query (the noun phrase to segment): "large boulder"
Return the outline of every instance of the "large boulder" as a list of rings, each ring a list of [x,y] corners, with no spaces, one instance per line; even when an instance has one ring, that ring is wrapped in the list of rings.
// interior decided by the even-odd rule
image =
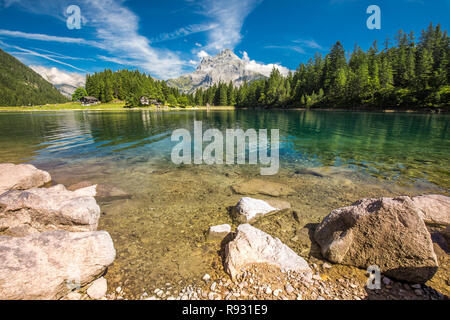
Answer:
[[[433,225],[450,225],[450,197],[442,195],[424,195],[422,196],[413,197],[412,200],[414,204],[419,210],[421,216],[425,223]]]
[[[40,187],[51,181],[51,177],[49,173],[38,169],[32,165],[26,164],[15,165],[13,164],[8,163],[4,164],[0,164],[0,195],[7,191],[12,190],[24,190],[37,187]]]
[[[244,195],[254,195],[259,194],[266,195],[274,197],[285,196],[291,195],[295,193],[295,190],[286,185],[274,182],[258,179],[254,179],[232,186],[233,193]]]
[[[286,202],[280,201],[275,201],[273,202],[250,198],[251,197],[243,197],[233,209],[232,212],[233,217],[238,221],[242,223],[246,223],[251,221],[257,218],[273,212],[285,209],[290,208],[290,204]]]
[[[254,264],[268,264],[279,268],[283,272],[292,271],[301,273],[306,272],[312,272],[306,261],[295,253],[294,251],[280,241],[278,238],[274,238],[260,230],[248,224],[238,226],[235,239],[226,245],[226,258],[225,265],[227,273],[234,279],[238,276],[248,267]]]
[[[0,237],[0,300],[32,300],[39,299],[48,300],[61,298],[76,288],[82,287],[92,282],[104,273],[107,267],[113,263],[116,254],[112,240],[109,234],[104,231],[97,232],[71,233],[64,231],[53,231],[19,238],[11,237]]]
[[[58,185],[47,189],[45,188],[37,188],[24,191],[9,191],[0,196],[0,231],[6,235],[19,236],[24,236],[35,233],[47,231],[60,230],[75,232],[96,231],[100,214],[100,207],[98,206],[94,197],[96,193],[95,186],[77,190],[73,192],[66,190],[63,185]]]
[[[432,278],[437,270],[438,264],[437,258],[434,252],[431,237],[413,201],[408,197],[400,197],[396,198],[366,199],[358,201],[351,206],[332,211],[322,222],[315,231],[315,239],[321,247],[322,256],[335,263],[350,265],[366,269],[372,265],[377,265],[386,276],[415,283],[423,283]]]

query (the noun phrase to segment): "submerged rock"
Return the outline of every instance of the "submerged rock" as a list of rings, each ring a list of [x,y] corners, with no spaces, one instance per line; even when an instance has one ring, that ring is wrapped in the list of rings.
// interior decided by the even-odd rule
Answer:
[[[258,217],[266,215],[266,214],[284,209],[290,208],[290,204],[286,202],[277,200],[278,201],[267,201],[245,197],[240,200],[236,206],[232,211],[233,217],[237,220],[242,223],[246,223],[257,218]]]
[[[442,195],[425,195],[421,196],[413,197],[412,200],[415,206],[419,209],[419,213],[424,221],[428,224],[446,225],[450,225],[450,197]]]
[[[90,181],[83,181],[66,188],[71,191],[75,191],[81,189],[92,186],[96,186],[97,193],[96,198],[100,200],[104,200],[109,201],[125,199],[131,199],[131,195],[120,189],[116,187],[106,184],[95,184]]]
[[[208,234],[208,240],[222,240],[226,237],[231,233],[231,226],[228,224],[222,224],[224,225],[219,225],[210,227]]]
[[[8,164],[0,164],[0,195],[7,191],[12,190],[24,190],[37,187],[40,187],[51,181],[51,177],[49,173],[38,169],[32,165],[27,164],[23,164],[17,165],[6,163]]]
[[[112,239],[106,231],[95,232],[71,233],[64,231],[53,231],[20,238],[10,237],[0,237],[0,300],[9,300],[60,299],[76,288],[82,287],[90,283],[105,272],[106,268],[113,263],[116,254]]]
[[[233,186],[232,189],[236,194],[247,195],[253,195],[258,194],[267,195],[275,197],[291,195],[295,193],[295,190],[285,185],[278,183],[263,180],[259,179],[252,179],[252,180]]]
[[[306,261],[295,253],[294,251],[284,244],[278,238],[274,238],[260,230],[248,224],[243,224],[238,227],[235,239],[226,246],[226,258],[225,265],[227,273],[234,279],[242,273],[244,268],[254,264],[268,264],[278,267],[283,272],[291,271],[300,272],[312,272]]]
[[[5,232],[9,235],[18,236],[24,236],[35,233],[56,230],[65,230],[75,232],[93,231],[97,230],[98,222],[100,215],[100,209],[94,197],[96,193],[95,186],[77,190],[74,192],[69,191],[62,185],[58,185],[51,188],[37,188],[24,191],[9,191],[0,196],[0,232]]]
[[[365,269],[372,265],[376,265],[380,267],[382,273],[390,277],[415,283],[423,283],[432,278],[437,270],[438,265],[437,258],[434,252],[431,237],[421,217],[417,208],[409,197],[399,197],[397,198],[365,199],[358,201],[351,206],[332,211],[322,222],[315,231],[315,240],[319,243],[323,256],[332,262],[359,267]]]

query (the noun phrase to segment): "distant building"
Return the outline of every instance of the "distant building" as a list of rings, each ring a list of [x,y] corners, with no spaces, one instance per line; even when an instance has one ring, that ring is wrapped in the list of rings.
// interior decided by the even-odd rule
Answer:
[[[144,96],[142,96],[139,101],[141,106],[148,106],[153,105],[158,107],[161,106],[161,102],[159,100],[155,99],[149,99],[148,97]]]
[[[140,104],[143,106],[149,106],[150,104],[150,99],[144,96],[143,95],[140,99]]]
[[[83,106],[89,106],[99,104],[100,102],[97,98],[88,96],[87,96],[80,98],[80,102],[81,102]]]

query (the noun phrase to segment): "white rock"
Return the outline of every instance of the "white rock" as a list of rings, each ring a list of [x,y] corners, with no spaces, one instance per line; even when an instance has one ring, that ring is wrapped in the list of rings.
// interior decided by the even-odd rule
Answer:
[[[0,196],[0,231],[8,231],[8,234],[15,236],[26,236],[35,233],[57,230],[64,230],[72,232],[84,232],[97,230],[98,222],[100,215],[100,209],[94,197],[95,193],[95,186],[79,190],[75,192],[69,191],[62,185],[58,185],[50,188],[37,188],[24,191],[9,191]]]
[[[266,294],[268,295],[272,294],[272,290],[270,286],[268,286],[265,291]]]
[[[211,278],[209,274],[205,274],[202,279],[202,280],[206,282],[210,280]]]
[[[91,299],[98,300],[102,298],[106,295],[107,289],[107,281],[105,278],[101,277],[93,282],[88,289],[87,292],[88,295]]]
[[[257,217],[265,215],[271,212],[277,211],[278,209],[269,205],[266,201],[245,197],[239,201],[234,210],[234,215],[239,221],[244,222],[249,222]]]
[[[246,266],[254,264],[265,263],[280,268],[282,272],[293,271],[300,273],[312,271],[305,260],[299,256],[291,249],[280,241],[278,238],[274,238],[260,230],[248,224],[242,224],[237,229],[236,238],[227,245],[226,250],[226,260],[225,262],[226,270],[231,276],[234,279],[242,273],[242,269]]]
[[[424,222],[428,224],[450,225],[450,197],[442,195],[424,195],[411,198],[415,206],[419,209],[419,213]]]
[[[6,164],[0,164],[0,195],[7,191],[12,190],[25,190],[37,187],[40,187],[47,183],[51,181],[51,177],[49,173],[38,169],[32,165],[26,164],[15,165],[8,163]]]
[[[96,232],[72,233],[62,231],[53,231],[19,238],[9,237],[0,237],[0,300],[33,300],[42,299],[47,300],[60,299],[78,287],[82,287],[90,283],[105,272],[106,268],[114,261],[116,252],[110,235],[106,231]]]
[[[277,289],[273,291],[273,295],[276,297],[280,296],[278,295],[283,291],[281,289]]]
[[[208,299],[210,300],[214,300],[214,299],[216,295],[216,293],[212,292],[211,291],[208,295]]]
[[[76,301],[81,300],[82,296],[82,294],[78,292],[70,292],[66,297],[67,301],[68,300]]]
[[[287,283],[289,284],[286,284],[285,289],[288,294],[292,294],[294,291],[294,289],[291,284]]]
[[[222,224],[224,225],[211,226],[208,233],[208,240],[223,240],[230,232],[231,234],[231,226],[228,224]]]
[[[212,291],[215,291],[217,284],[216,282],[213,282],[210,287],[211,292]]]

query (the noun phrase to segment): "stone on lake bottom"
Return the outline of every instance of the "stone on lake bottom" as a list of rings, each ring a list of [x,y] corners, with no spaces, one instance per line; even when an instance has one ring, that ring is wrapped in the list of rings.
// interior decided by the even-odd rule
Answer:
[[[222,240],[226,237],[231,233],[231,226],[228,224],[222,224],[224,225],[211,226],[208,233],[208,240]]]

